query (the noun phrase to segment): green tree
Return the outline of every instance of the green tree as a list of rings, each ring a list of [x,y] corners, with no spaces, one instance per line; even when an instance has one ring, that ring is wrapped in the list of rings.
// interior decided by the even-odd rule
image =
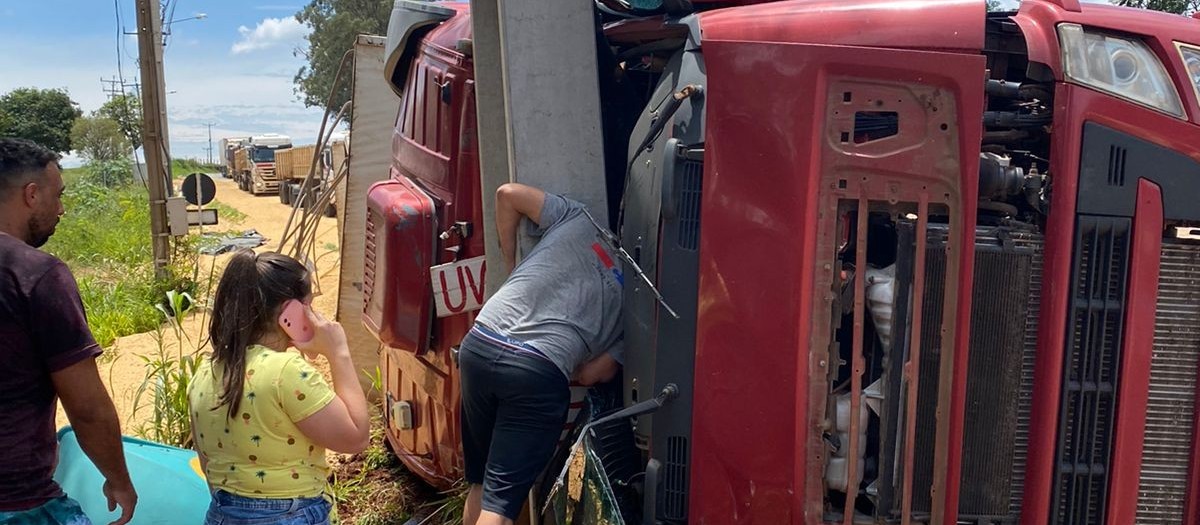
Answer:
[[[1200,6],[1200,0],[1119,0],[1118,4],[1123,6],[1140,8],[1161,11],[1178,14],[1188,14],[1196,12]]]
[[[352,48],[358,34],[386,34],[393,0],[312,0],[297,14],[296,19],[313,29],[307,37],[308,48],[295,51],[309,62],[296,73],[294,80],[306,106],[328,107],[335,113],[351,96],[350,84],[348,75],[343,75],[343,81],[333,100],[326,104],[343,55]]]
[[[76,120],[71,130],[71,142],[78,153],[87,160],[94,162],[101,162],[119,159],[124,157],[129,153],[130,149],[128,142],[119,125],[115,120],[98,116],[81,117]]]
[[[115,121],[133,149],[140,148],[142,137],[142,119],[141,102],[139,98],[132,95],[122,94],[111,98],[96,111],[96,115]]]
[[[57,152],[64,153],[71,151],[71,131],[75,121],[83,113],[69,96],[65,90],[53,89],[18,88],[0,97],[0,136],[18,137],[31,140]]]

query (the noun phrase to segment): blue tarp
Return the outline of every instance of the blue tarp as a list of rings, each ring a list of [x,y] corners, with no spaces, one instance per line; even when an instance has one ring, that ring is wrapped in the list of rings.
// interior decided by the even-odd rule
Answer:
[[[126,460],[139,499],[131,525],[201,525],[211,498],[195,452],[130,437],[123,437]],[[80,449],[77,438],[71,427],[65,427],[58,432],[59,450],[59,462],[54,477],[68,495],[80,503],[85,512],[94,523],[108,523],[119,517],[120,512],[108,512],[106,498],[101,491],[104,479],[88,457]]]

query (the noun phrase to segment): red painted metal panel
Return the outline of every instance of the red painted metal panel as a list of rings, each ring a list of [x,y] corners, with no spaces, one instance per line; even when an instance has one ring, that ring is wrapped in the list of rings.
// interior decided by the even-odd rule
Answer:
[[[811,279],[801,278],[812,274],[816,217],[814,173],[820,162],[812,152],[821,134],[819,123],[824,99],[815,68],[800,67],[788,75],[772,66],[771,54],[788,51],[782,46],[749,46],[717,42],[704,44],[709,78],[707,128],[709,149],[705,165],[701,240],[693,430],[693,455],[689,517],[696,524],[762,523],[767,524],[804,523],[803,504],[807,478],[821,479],[820,468],[811,473],[804,456],[809,440],[807,384],[811,372],[807,349],[811,303],[796,299],[814,295]],[[762,97],[764,86],[786,86],[789,91],[806,96]],[[746,256],[771,247],[771,259]],[[779,275],[768,283],[761,275]]]
[[[411,249],[396,250],[387,254],[396,259],[423,259],[409,263],[413,268],[399,270],[411,279],[405,290],[429,290],[427,265],[451,262],[457,257],[468,258],[483,255],[482,206],[480,199],[471,59],[455,49],[460,40],[470,39],[471,24],[465,4],[448,3],[443,5],[457,9],[459,14],[436,27],[422,39],[406,87],[393,138],[392,180],[408,189],[423,192],[433,205],[432,224],[449,225],[461,220],[475,225],[475,233],[467,239],[436,240],[438,228],[432,228],[425,240],[428,254]],[[438,489],[449,489],[462,475],[461,432],[459,425],[459,375],[452,359],[452,347],[458,344],[473,324],[473,312],[432,320],[421,340],[429,350],[419,353],[387,348],[381,357],[384,379],[394,400],[413,403],[415,427],[407,431],[390,426],[386,434],[405,466]],[[420,83],[438,78],[450,86],[450,101],[443,100],[439,86]],[[377,279],[397,278],[396,269],[377,268]],[[424,296],[414,295],[405,299],[411,309],[428,302]],[[419,143],[420,138],[437,138],[429,144]],[[430,320],[428,312],[419,315]],[[458,252],[446,250],[457,246]]]
[[[1047,0],[1048,2],[1063,8],[1065,10],[1075,12],[1081,12],[1081,5],[1079,0]]]
[[[1138,186],[1137,201],[1134,221],[1124,338],[1121,359],[1121,375],[1118,390],[1116,423],[1109,491],[1108,525],[1123,525],[1135,522],[1147,407],[1157,305],[1158,280],[1163,228],[1163,202],[1160,188],[1152,182],[1141,180]]]
[[[1092,121],[1150,141],[1200,160],[1194,145],[1200,142],[1200,129],[1189,123],[1086,88],[1059,82],[1055,94],[1055,132],[1052,138],[1050,172],[1055,179],[1046,231],[1043,302],[1039,327],[1038,348],[1030,428],[1029,454],[1021,523],[1027,525],[1046,524],[1051,511],[1058,412],[1067,326],[1066,322],[1069,299],[1073,234],[1074,228],[1083,122]]]
[[[720,10],[701,15],[704,40],[739,40],[759,42],[801,43],[970,52],[978,52],[984,44],[985,3],[976,0],[932,0],[924,2],[864,0],[791,0],[735,9]]]
[[[903,147],[892,151],[886,140],[865,144],[860,152],[847,152],[847,171],[879,176],[863,183],[853,176],[849,186],[872,200],[917,202],[922,191],[952,204],[958,246],[973,246],[974,218],[984,71],[983,56],[816,45],[799,45],[707,40],[714,34],[705,27],[704,51],[709,76],[706,166],[700,256],[700,277],[693,435],[693,461],[689,515],[692,523],[727,524],[821,523],[825,448],[821,438],[824,399],[810,393],[824,384],[828,364],[820,359],[813,320],[830,290],[816,288],[821,256],[817,253],[818,223],[827,215],[826,204],[837,203],[838,190],[822,186],[827,155],[825,148],[838,135],[824,125],[827,119],[853,120],[853,114],[838,116],[829,102],[830,83],[842,79],[883,79],[895,85],[930,86],[952,102],[945,115],[951,122],[915,120],[906,124],[948,133],[956,138],[950,151]],[[947,440],[941,452],[946,489],[939,494],[938,512],[947,524],[955,522],[963,408],[952,403],[945,407]],[[953,389],[965,387],[966,344],[969,333],[970,279],[958,279],[957,295],[947,299],[948,339],[954,346]],[[957,275],[971,275],[974,250],[958,250]],[[868,152],[873,149],[888,151],[886,161]],[[750,257],[768,247],[770,257]],[[913,111],[913,119],[924,119],[923,112]]]
[[[364,305],[363,324],[386,346],[419,353],[427,350],[430,324],[433,318],[429,274],[429,269],[433,264],[433,250],[437,234],[434,201],[405,177],[397,177],[390,180],[377,183],[369,189],[367,208],[371,218],[368,222],[374,230],[375,246],[373,257],[375,272],[374,287]]]
[[[920,376],[921,342],[923,323],[923,308],[916,307],[911,314],[910,357],[904,365],[904,376],[908,383],[906,393],[904,443],[915,443]],[[916,306],[924,305],[927,230],[928,222],[928,198],[923,195],[917,212],[918,222],[916,231],[915,262],[913,271],[912,304]],[[905,446],[903,453],[903,473],[901,493],[902,525],[910,525],[912,504],[914,469],[916,446]]]
[[[859,197],[856,224],[855,268],[860,269],[854,273],[854,290],[852,351],[850,363],[851,394],[849,434],[850,438],[847,474],[847,486],[851,494],[855,493],[861,481],[857,472],[858,462],[860,414],[862,410],[862,375],[866,366],[863,350],[865,335],[866,302],[865,297],[867,258],[867,243],[869,208],[869,200],[864,195]],[[843,509],[843,525],[853,525],[855,514],[855,498],[847,497]]]

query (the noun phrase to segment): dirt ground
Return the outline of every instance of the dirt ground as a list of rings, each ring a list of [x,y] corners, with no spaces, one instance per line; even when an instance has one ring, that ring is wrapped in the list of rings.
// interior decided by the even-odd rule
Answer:
[[[150,332],[119,338],[106,352],[116,358],[101,360],[100,375],[108,386],[121,419],[123,433],[130,434],[150,418],[149,397],[139,403],[145,407],[135,412],[134,397],[146,374],[145,364],[138,356],[151,357],[164,350],[174,356],[179,350],[178,338],[170,327],[164,325],[162,333]],[[217,188],[215,200],[238,210],[247,216],[239,224],[223,220],[219,225],[205,227],[215,231],[239,232],[253,228],[267,238],[267,243],[256,251],[268,251],[277,249],[292,209],[280,203],[276,195],[254,196],[239,190],[233,181],[213,174]],[[313,308],[331,320],[336,313],[340,255],[337,225],[335,218],[322,218],[318,226],[316,244],[317,259],[315,263],[319,281],[320,295],[314,299]],[[201,303],[183,323],[184,352],[195,352],[207,329],[208,313],[203,304],[204,298],[197,298]],[[214,257],[200,256],[200,279],[206,279],[210,269],[215,265],[217,280],[229,254]],[[69,424],[60,406],[56,423],[59,427]]]

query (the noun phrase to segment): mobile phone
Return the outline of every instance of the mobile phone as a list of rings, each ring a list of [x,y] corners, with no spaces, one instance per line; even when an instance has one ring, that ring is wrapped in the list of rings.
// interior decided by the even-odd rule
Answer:
[[[288,301],[284,306],[278,320],[281,327],[288,336],[291,341],[303,343],[312,339],[314,335],[314,330],[308,319],[305,310],[306,306],[301,301],[293,299]]]

